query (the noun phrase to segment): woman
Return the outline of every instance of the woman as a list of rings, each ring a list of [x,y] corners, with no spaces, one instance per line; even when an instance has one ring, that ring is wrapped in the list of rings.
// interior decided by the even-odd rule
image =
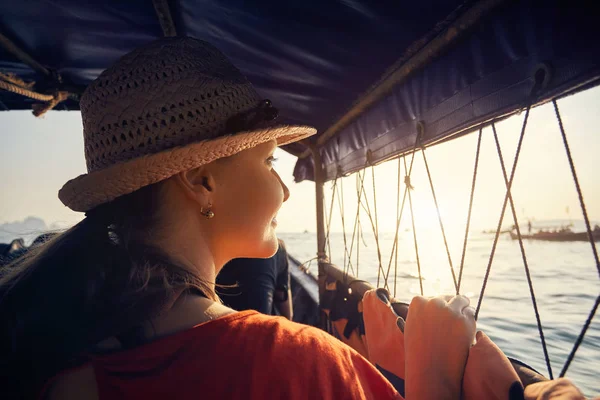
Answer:
[[[314,135],[314,128],[276,124],[277,111],[267,100],[263,102],[244,76],[215,48],[204,42],[188,38],[162,39],[127,55],[103,73],[87,88],[81,99],[87,173],[68,182],[58,193],[62,202],[75,211],[87,212],[84,219],[66,232],[31,250],[25,257],[6,269],[0,281],[1,353],[2,398],[96,399],[137,398],[354,398],[400,398],[393,388],[372,365],[344,344],[316,329],[251,311],[236,312],[222,305],[215,293],[215,276],[226,262],[239,257],[269,258],[277,251],[276,213],[290,194],[272,166],[275,147]],[[466,355],[475,333],[475,323],[466,298],[458,296],[450,301],[421,299],[406,326],[406,341],[414,344],[406,355],[428,354],[427,343],[452,343],[452,365],[442,356],[437,363],[416,362],[411,375],[449,384],[445,393],[435,393],[431,388],[407,385],[408,398],[457,398]],[[417,340],[427,322],[444,319],[445,329],[429,330],[427,340]]]

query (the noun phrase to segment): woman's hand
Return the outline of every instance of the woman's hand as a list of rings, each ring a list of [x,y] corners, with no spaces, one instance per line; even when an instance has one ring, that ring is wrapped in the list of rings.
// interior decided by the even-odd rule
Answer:
[[[559,379],[536,383],[528,386],[525,389],[524,395],[526,400],[585,400],[585,398],[581,392],[575,387],[571,381],[565,378],[559,378]]]
[[[475,312],[473,308],[469,307],[470,301],[466,296],[441,296],[433,298],[425,298],[417,295],[411,302],[405,327],[406,375],[406,396],[408,400],[419,399],[460,399],[461,384],[469,350],[475,338],[476,324],[474,316]]]

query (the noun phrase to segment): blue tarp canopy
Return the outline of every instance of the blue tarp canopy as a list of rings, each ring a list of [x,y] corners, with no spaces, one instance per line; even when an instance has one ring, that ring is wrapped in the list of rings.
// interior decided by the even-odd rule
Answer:
[[[600,14],[592,2],[575,0],[568,1],[434,0],[408,1],[325,0],[255,1],[230,0],[116,1],[31,0],[0,2],[0,33],[46,68],[48,73],[33,69],[0,46],[0,71],[36,82],[35,91],[49,93],[59,88],[77,93],[126,52],[164,35],[157,9],[166,4],[176,33],[206,40],[220,48],[249,78],[264,97],[272,100],[287,122],[314,125],[320,133],[312,142],[320,150],[325,176],[328,180],[413,149],[419,124],[423,127],[422,144],[430,144],[459,134],[481,123],[520,110],[529,102],[539,102],[593,84],[600,75]],[[314,161],[304,144],[294,144],[285,149],[300,157],[295,170],[296,180],[314,179]],[[0,90],[0,110],[30,109],[36,101]],[[58,104],[58,110],[78,110],[76,98]]]

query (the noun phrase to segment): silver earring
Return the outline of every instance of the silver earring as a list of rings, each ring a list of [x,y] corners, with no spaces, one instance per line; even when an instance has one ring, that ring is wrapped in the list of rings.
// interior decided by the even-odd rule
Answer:
[[[201,207],[201,214],[205,216],[208,219],[210,219],[214,217],[215,216],[214,212],[210,209],[212,205],[209,201],[209,203],[206,211],[205,212],[203,207]]]

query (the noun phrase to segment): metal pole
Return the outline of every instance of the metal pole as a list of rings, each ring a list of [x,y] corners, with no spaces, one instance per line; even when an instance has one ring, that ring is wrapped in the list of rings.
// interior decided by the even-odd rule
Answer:
[[[319,262],[325,261],[327,259],[326,248],[326,231],[325,227],[324,204],[325,200],[324,195],[324,187],[325,179],[322,167],[320,154],[317,148],[313,148],[313,155],[315,175],[316,210],[317,234],[317,255]]]
[[[315,176],[316,210],[317,238],[318,275],[319,292],[320,296],[325,290],[326,273],[323,264],[328,262],[326,251],[326,239],[324,205],[325,200],[324,195],[324,183],[325,179],[323,173],[321,159],[319,151],[317,147],[311,144],[311,149],[313,156]],[[326,315],[320,308],[320,328],[326,331],[329,331],[328,319]]]

